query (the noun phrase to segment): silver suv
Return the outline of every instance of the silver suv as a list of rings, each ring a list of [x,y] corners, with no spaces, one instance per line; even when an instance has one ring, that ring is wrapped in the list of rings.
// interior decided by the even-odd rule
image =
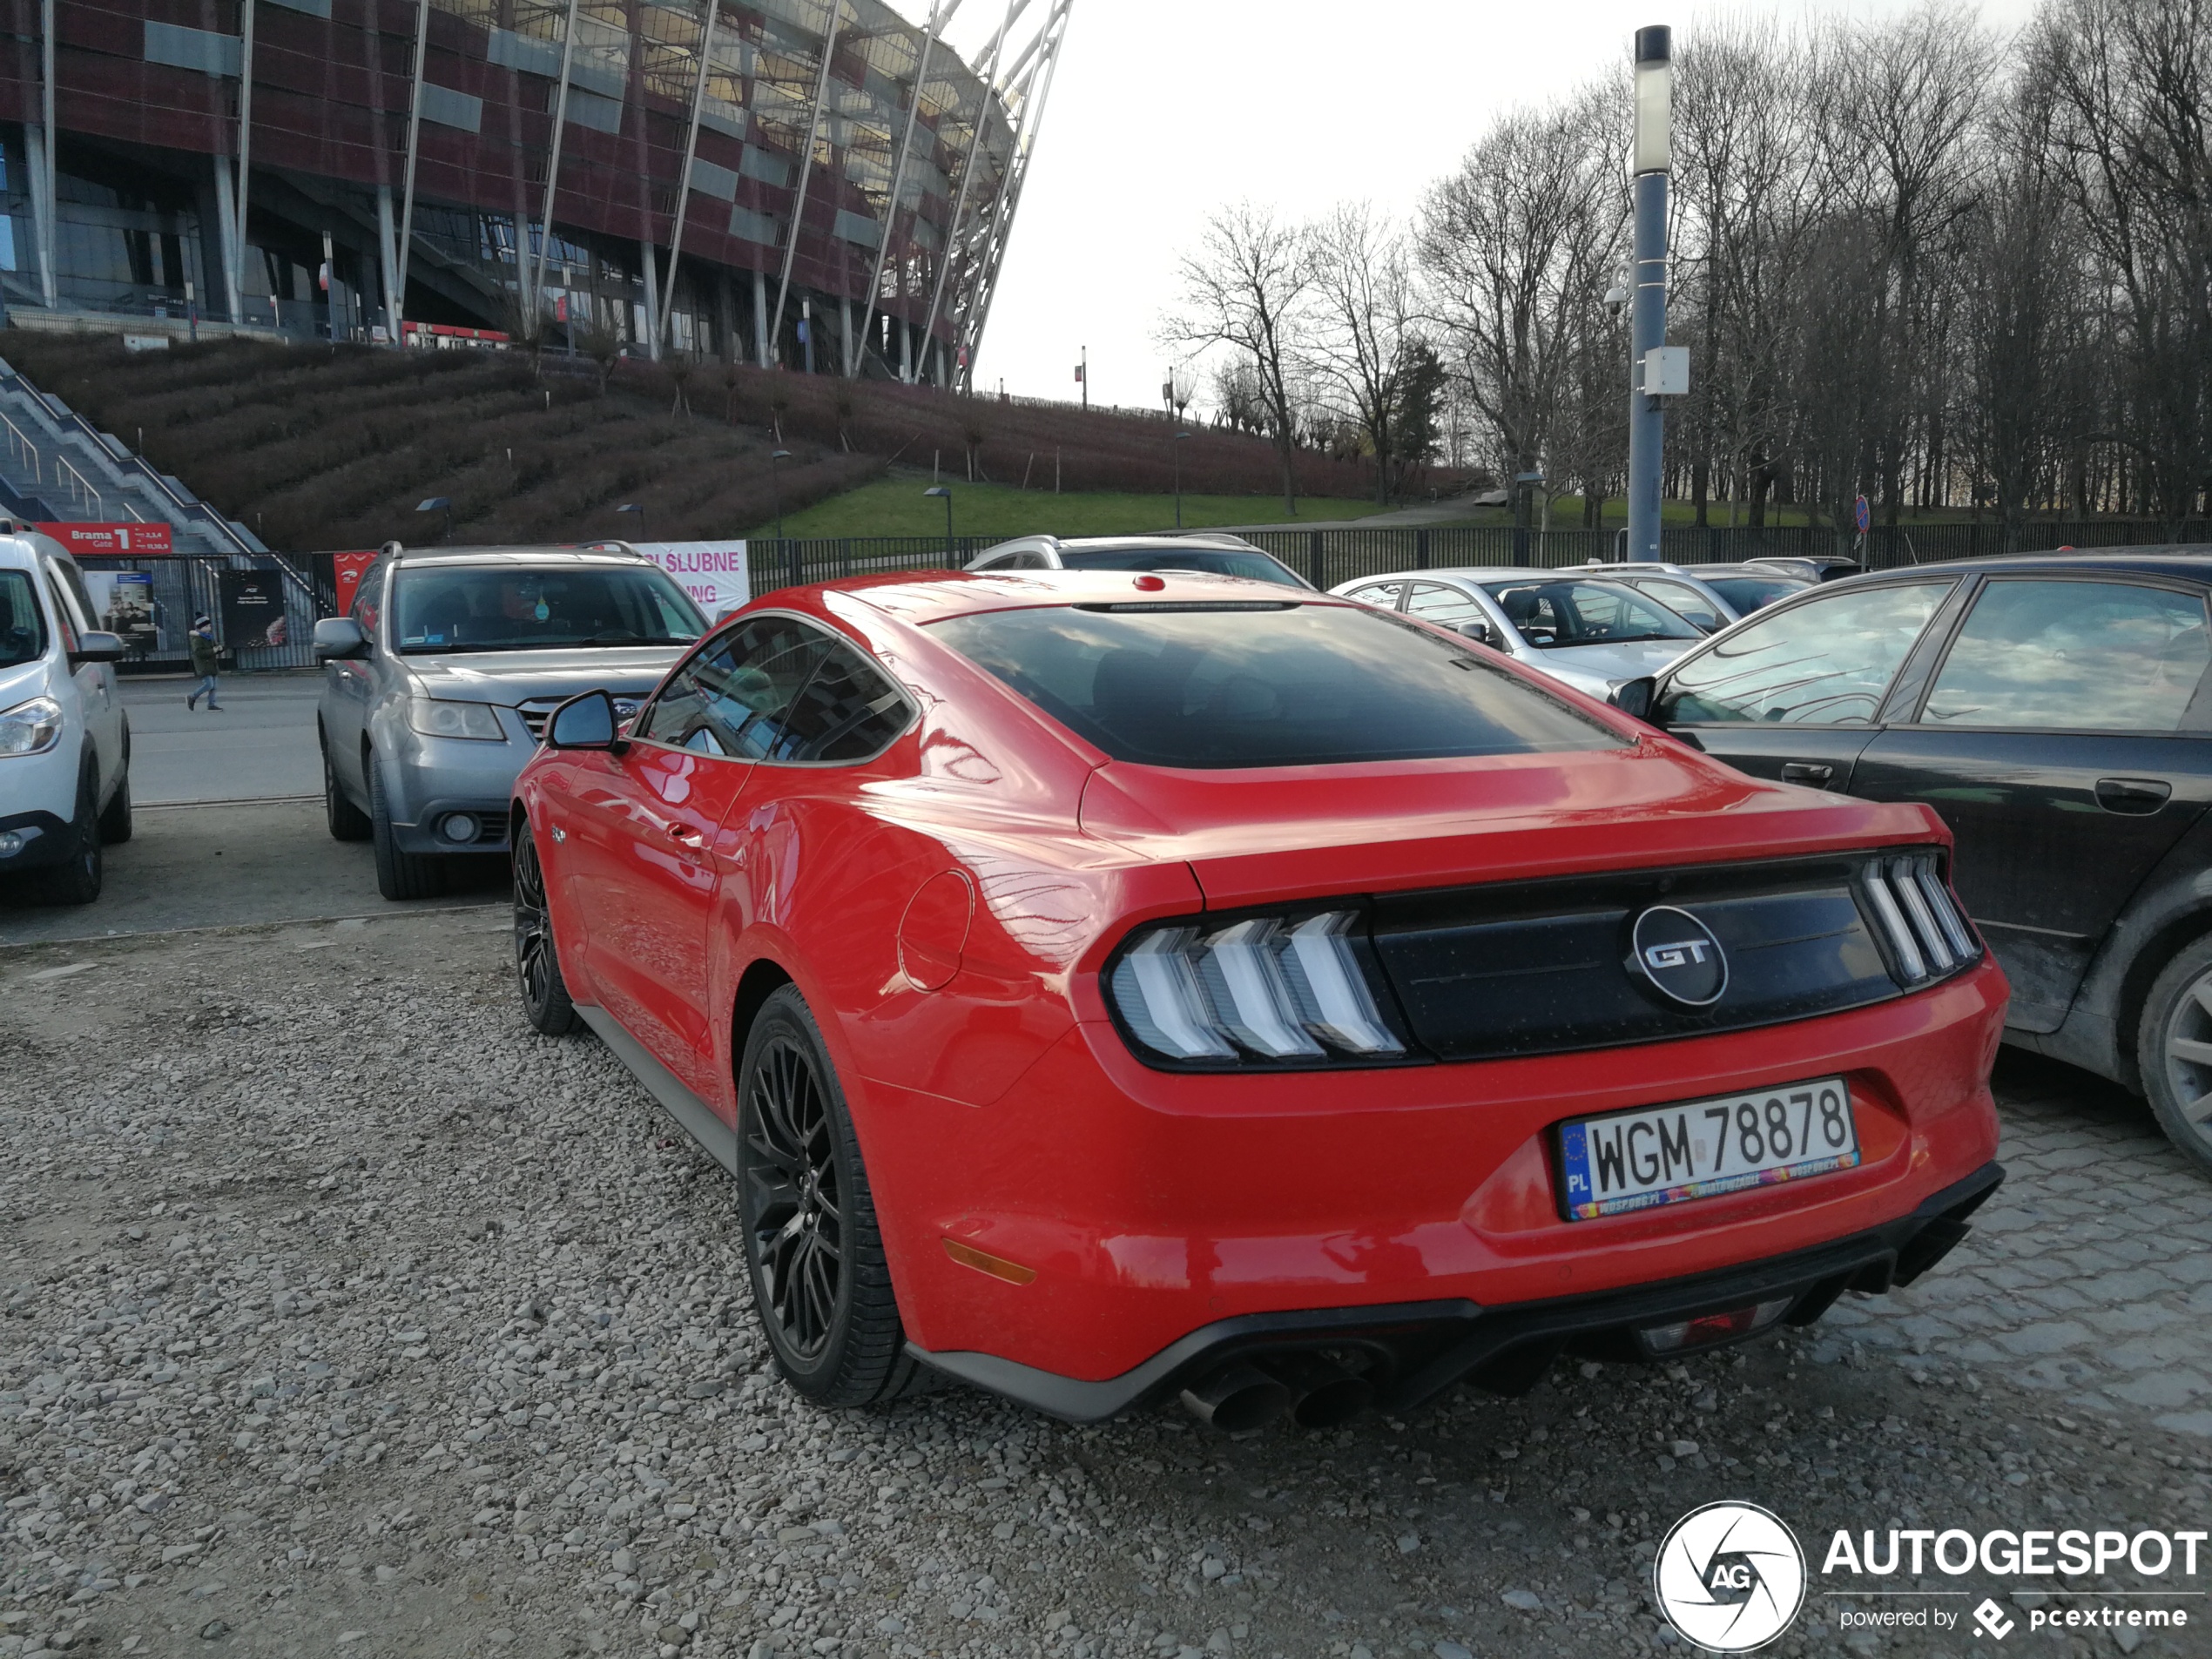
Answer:
[[[374,840],[379,892],[391,900],[434,895],[455,855],[507,852],[510,788],[556,705],[587,689],[609,691],[621,713],[632,712],[707,624],[680,586],[654,563],[626,549],[445,549],[409,551],[393,543],[363,577],[349,616],[318,622],[314,647],[327,672],[318,714],[328,830],[339,840]]]

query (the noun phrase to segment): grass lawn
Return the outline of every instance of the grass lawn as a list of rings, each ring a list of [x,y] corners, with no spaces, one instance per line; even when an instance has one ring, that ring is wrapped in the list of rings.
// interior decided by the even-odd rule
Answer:
[[[1551,525],[1554,529],[1582,529],[1583,500],[1578,496],[1564,496],[1553,499]],[[1804,526],[1812,522],[1806,505],[1781,503],[1769,500],[1765,520],[1768,527]],[[1662,524],[1669,528],[1687,528],[1696,524],[1695,504],[1688,500],[1668,499],[1662,503]],[[1967,509],[1953,508],[1923,513],[1908,509],[1899,516],[1901,524],[1961,522],[1972,516]],[[1512,523],[1512,514],[1505,508],[1470,509],[1462,522],[1474,525],[1497,525]],[[1627,524],[1626,499],[1615,496],[1602,503],[1602,525],[1607,529],[1619,529]],[[1724,529],[1730,525],[1729,503],[1716,499],[1708,502],[1708,526]],[[1739,528],[1749,525],[1748,507],[1737,503],[1736,523]],[[1531,523],[1537,523],[1541,504],[1531,502]]]
[[[1154,532],[1174,526],[1175,505],[1172,496],[1105,492],[1066,494],[948,481],[953,494],[953,528],[955,535],[1006,536],[1040,532],[1078,536]],[[942,535],[945,528],[944,502],[924,496],[927,475],[907,474],[866,484],[785,517],[785,535],[794,537]],[[1213,526],[1326,522],[1369,516],[1379,510],[1372,502],[1301,498],[1297,518],[1286,516],[1279,496],[1184,496],[1182,521],[1185,529]],[[753,527],[754,536],[773,536],[773,523]]]

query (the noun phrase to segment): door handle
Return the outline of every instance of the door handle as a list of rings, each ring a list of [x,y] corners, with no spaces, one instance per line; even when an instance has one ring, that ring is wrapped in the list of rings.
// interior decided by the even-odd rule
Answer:
[[[1805,761],[1785,762],[1779,771],[1782,780],[1825,788],[1833,775],[1833,766],[1828,764]]]
[[[2171,798],[2172,786],[2164,780],[2107,777],[2098,780],[2094,790],[2098,802],[2107,811],[2123,815],[2148,815],[2156,813]]]
[[[668,825],[666,833],[670,839],[688,846],[697,847],[704,844],[704,833],[690,825],[678,823]]]

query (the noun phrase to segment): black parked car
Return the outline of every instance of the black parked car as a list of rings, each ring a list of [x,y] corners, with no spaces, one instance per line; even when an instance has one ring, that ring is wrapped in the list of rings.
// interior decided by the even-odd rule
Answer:
[[[1881,800],[1921,800],[1943,817],[1956,837],[1954,884],[2013,984],[2007,1040],[2143,1091],[2176,1144],[2212,1172],[2212,634],[2207,631],[2212,549],[2144,549],[1936,564],[1826,583],[1762,610],[1692,650],[1656,678],[1621,686],[1615,702],[1748,772]]]

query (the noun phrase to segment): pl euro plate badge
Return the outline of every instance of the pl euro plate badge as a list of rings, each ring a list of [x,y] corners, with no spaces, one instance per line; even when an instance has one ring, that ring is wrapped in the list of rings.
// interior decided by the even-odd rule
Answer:
[[[1849,1090],[1841,1077],[1778,1085],[1771,1089],[1670,1104],[1570,1121],[1559,1126],[1560,1159],[1568,1219],[1590,1219],[1817,1176],[1856,1166],[1861,1160]]]

